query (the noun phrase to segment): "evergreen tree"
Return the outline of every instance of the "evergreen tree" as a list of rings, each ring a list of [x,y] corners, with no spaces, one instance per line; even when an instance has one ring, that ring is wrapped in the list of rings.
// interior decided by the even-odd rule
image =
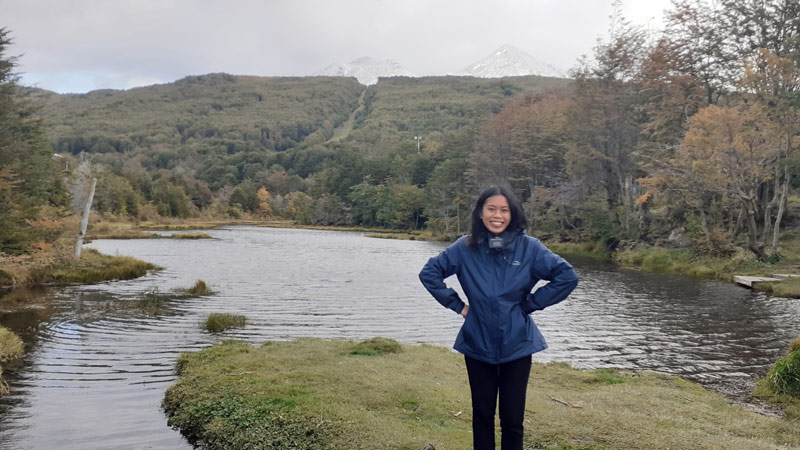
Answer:
[[[6,54],[11,41],[7,28],[0,28],[0,252],[15,254],[26,252],[30,243],[41,236],[39,232],[30,225],[30,221],[37,219],[40,207],[45,205],[64,206],[68,198],[53,158],[52,150],[45,141],[42,124],[36,115],[37,110],[18,85],[18,77],[13,71],[17,59]]]

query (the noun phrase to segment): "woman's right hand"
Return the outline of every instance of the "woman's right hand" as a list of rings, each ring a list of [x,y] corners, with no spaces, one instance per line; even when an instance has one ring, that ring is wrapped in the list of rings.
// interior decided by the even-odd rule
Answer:
[[[469,307],[468,303],[467,305],[466,303],[465,305],[462,309],[461,313],[460,313],[463,318],[466,318],[468,313]]]

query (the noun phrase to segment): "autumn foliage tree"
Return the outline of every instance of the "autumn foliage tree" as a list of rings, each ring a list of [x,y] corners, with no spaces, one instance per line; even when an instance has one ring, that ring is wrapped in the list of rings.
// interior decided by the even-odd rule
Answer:
[[[758,189],[772,176],[772,161],[775,157],[774,133],[758,107],[741,106],[733,108],[723,108],[712,105],[703,109],[690,119],[690,126],[677,157],[690,170],[692,175],[702,180],[706,189],[728,195],[739,205],[743,222],[747,232],[747,247],[759,257],[765,257],[762,227],[770,227],[759,216],[759,212],[764,210],[763,200]]]
[[[612,20],[610,42],[599,42],[594,52],[594,63],[586,62],[574,72],[575,86],[574,130],[578,148],[571,162],[573,176],[595,189],[600,188],[605,193],[606,209],[610,223],[624,234],[632,236],[635,200],[638,189],[634,182],[641,175],[633,155],[639,145],[641,138],[640,128],[642,120],[639,89],[637,78],[646,48],[646,36],[641,29],[631,25],[616,12]]]
[[[258,213],[263,216],[269,216],[271,213],[271,208],[270,204],[271,200],[271,196],[267,189],[263,186],[257,191],[258,205]]]
[[[764,123],[763,131],[770,134],[769,139],[772,146],[771,153],[768,163],[772,170],[772,176],[765,181],[762,194],[764,227],[762,241],[770,245],[772,255],[778,254],[778,242],[791,179],[790,166],[795,158],[796,138],[800,132],[800,63],[800,59],[780,57],[761,47],[751,62],[746,65],[746,72],[741,84],[745,93],[749,94],[755,105],[758,105],[760,115]]]

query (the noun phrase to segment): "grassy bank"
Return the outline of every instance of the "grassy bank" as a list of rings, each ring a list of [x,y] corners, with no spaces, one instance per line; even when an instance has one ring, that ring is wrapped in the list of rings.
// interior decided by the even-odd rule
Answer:
[[[735,275],[761,276],[770,276],[774,274],[793,274],[800,275],[800,243],[793,240],[783,241],[781,257],[773,261],[759,261],[752,252],[739,248],[730,255],[717,257],[697,253],[688,248],[670,249],[642,245],[608,254],[601,245],[593,243],[547,243],[549,248],[565,257],[575,256],[609,260],[617,263],[624,267],[634,268],[652,272],[670,273],[693,277],[722,280],[732,282]],[[800,298],[800,278],[785,281],[757,283],[754,288],[778,296],[796,298]]]
[[[449,242],[453,240],[451,237],[442,235],[435,235],[428,231],[411,231],[407,232],[371,232],[366,235],[366,237],[387,239],[408,240],[419,240],[432,241]]]
[[[145,231],[167,231],[200,230],[217,228],[222,226],[245,225],[278,228],[363,232],[369,237],[412,240],[452,240],[447,237],[439,237],[426,230],[399,230],[354,226],[306,225],[297,223],[291,220],[279,219],[245,220],[236,219],[215,221],[195,220],[185,220],[181,221],[174,219],[167,223],[157,223],[143,222],[137,225],[130,222],[117,222],[101,221],[89,228],[89,239],[135,239],[169,237],[178,239],[185,238],[211,238],[206,233],[183,234],[173,234],[169,236],[159,236]]]
[[[471,448],[471,407],[463,357],[444,348],[429,346],[397,346],[386,340],[362,343],[305,339],[290,342],[268,343],[260,347],[231,342],[181,356],[178,362],[179,380],[167,390],[163,404],[170,422],[193,440],[201,440],[211,449],[399,449],[418,450],[430,442],[439,450]],[[800,447],[800,428],[797,423],[747,412],[720,395],[681,379],[650,373],[617,372],[612,370],[580,371],[563,364],[537,365],[533,367],[527,402],[525,440],[527,448],[578,449],[779,449]]]

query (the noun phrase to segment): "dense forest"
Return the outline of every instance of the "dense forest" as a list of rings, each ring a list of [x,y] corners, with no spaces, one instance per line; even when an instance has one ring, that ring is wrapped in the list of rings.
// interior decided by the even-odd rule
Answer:
[[[469,205],[477,190],[490,183],[508,182],[524,201],[534,233],[551,239],[605,242],[611,250],[621,241],[692,247],[701,252],[725,256],[741,246],[763,259],[778,257],[781,234],[795,219],[796,189],[800,184],[800,163],[796,150],[800,119],[800,4],[791,0],[675,1],[660,33],[646,32],[615,13],[608,38],[598,41],[592,56],[579,62],[568,79],[533,77],[482,79],[463,77],[385,78],[367,88],[346,77],[267,78],[214,74],[187,77],[173,83],[120,91],[107,90],[65,95],[19,87],[13,69],[15,61],[3,53],[10,37],[5,29],[0,40],[0,203],[2,252],[22,252],[43,233],[36,211],[64,208],[67,189],[78,199],[88,176],[99,178],[94,208],[101,214],[134,221],[197,217],[213,218],[282,217],[302,223],[430,230],[451,237],[467,231]]]

